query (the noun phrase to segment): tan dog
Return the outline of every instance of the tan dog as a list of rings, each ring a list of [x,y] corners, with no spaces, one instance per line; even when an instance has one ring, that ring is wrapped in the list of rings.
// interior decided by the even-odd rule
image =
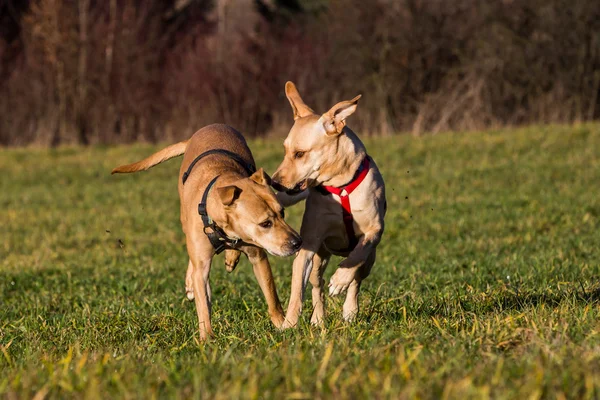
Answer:
[[[331,254],[347,257],[339,266],[329,282],[330,295],[336,295],[348,290],[343,307],[343,318],[350,321],[358,311],[358,296],[361,283],[369,274],[376,258],[376,248],[383,234],[386,206],[384,181],[375,163],[368,157],[364,146],[355,133],[345,126],[346,118],[356,110],[360,95],[351,100],[338,103],[323,115],[317,115],[304,103],[293,82],[287,82],[285,87],[287,96],[293,110],[295,122],[284,142],[285,158],[273,176],[273,185],[279,190],[287,190],[287,194],[279,192],[278,197],[284,207],[306,198],[306,207],[300,232],[304,243],[293,264],[292,287],[284,328],[296,325],[301,311],[304,292],[309,278],[313,287],[312,291],[313,311],[311,323],[320,324],[324,317],[323,274]]]
[[[173,157],[184,154],[179,176],[180,218],[186,240],[189,262],[186,278],[186,290],[189,300],[195,299],[201,340],[212,334],[210,319],[211,305],[211,292],[209,281],[211,263],[217,247],[218,252],[225,249],[228,270],[235,268],[241,252],[245,253],[252,264],[255,275],[266,299],[270,316],[274,325],[279,328],[284,322],[283,310],[278,298],[269,262],[264,249],[275,256],[288,256],[297,252],[302,243],[300,237],[284,220],[283,209],[270,188],[270,179],[261,169],[250,175],[255,168],[254,159],[242,135],[232,128],[225,125],[210,125],[196,132],[190,140],[172,145],[139,162],[115,168],[111,173],[123,173],[145,170]]]

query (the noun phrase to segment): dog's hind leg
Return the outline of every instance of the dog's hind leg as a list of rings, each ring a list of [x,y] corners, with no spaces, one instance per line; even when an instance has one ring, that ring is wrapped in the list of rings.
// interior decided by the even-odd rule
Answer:
[[[186,270],[185,286],[186,296],[190,302],[194,300],[193,279],[192,281],[193,266],[190,258],[188,265],[187,272]]]
[[[374,249],[365,262],[360,268],[355,279],[351,283],[347,289],[346,298],[343,305],[343,319],[346,321],[353,321],[359,310],[358,299],[361,283],[370,273],[376,258],[376,252]]]
[[[314,266],[309,279],[312,286],[312,296],[313,312],[311,318],[311,323],[314,325],[321,325],[324,319],[325,313],[325,305],[324,284],[323,275],[329,261],[331,255],[323,246],[318,253],[313,258],[313,264]]]
[[[228,249],[224,251],[225,257],[225,262],[226,270],[230,273],[234,271],[239,262],[241,254],[242,253],[238,250],[232,249]]]

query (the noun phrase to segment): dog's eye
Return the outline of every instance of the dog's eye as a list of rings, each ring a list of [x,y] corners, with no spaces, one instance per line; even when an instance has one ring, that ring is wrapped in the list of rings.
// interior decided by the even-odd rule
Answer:
[[[273,224],[270,220],[267,220],[259,224],[261,227],[266,229],[271,228]]]
[[[305,152],[303,151],[297,151],[296,153],[295,151],[294,158],[298,159],[302,158],[305,154]]]

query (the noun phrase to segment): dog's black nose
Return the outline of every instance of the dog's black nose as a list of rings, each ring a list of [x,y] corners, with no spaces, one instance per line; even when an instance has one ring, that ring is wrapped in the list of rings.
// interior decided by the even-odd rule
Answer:
[[[291,239],[290,242],[289,241],[291,247],[295,250],[299,250],[302,245],[302,240],[299,236]]]

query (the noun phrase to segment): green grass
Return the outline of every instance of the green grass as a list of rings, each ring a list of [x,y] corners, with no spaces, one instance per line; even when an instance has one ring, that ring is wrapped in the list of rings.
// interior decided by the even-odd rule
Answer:
[[[571,126],[557,126],[416,138],[406,136],[365,141],[386,179],[388,198],[387,226],[374,270],[363,286],[360,315],[353,325],[341,322],[341,300],[329,300],[327,321],[322,329],[308,325],[311,307],[308,300],[299,329],[280,333],[271,326],[261,293],[245,258],[233,274],[226,273],[221,255],[213,265],[213,321],[216,339],[198,344],[194,304],[183,299],[187,257],[178,219],[177,175],[180,160],[171,161],[145,173],[111,177],[111,167],[142,158],[160,147],[145,145],[108,148],[0,151],[0,397],[30,398],[37,393],[53,398],[175,397],[188,398],[460,398],[600,398],[600,231],[600,125]],[[250,142],[258,163],[272,173],[282,155],[281,140]],[[271,259],[279,292],[285,307],[289,294],[292,259]],[[288,209],[289,221],[298,229],[302,206]]]

